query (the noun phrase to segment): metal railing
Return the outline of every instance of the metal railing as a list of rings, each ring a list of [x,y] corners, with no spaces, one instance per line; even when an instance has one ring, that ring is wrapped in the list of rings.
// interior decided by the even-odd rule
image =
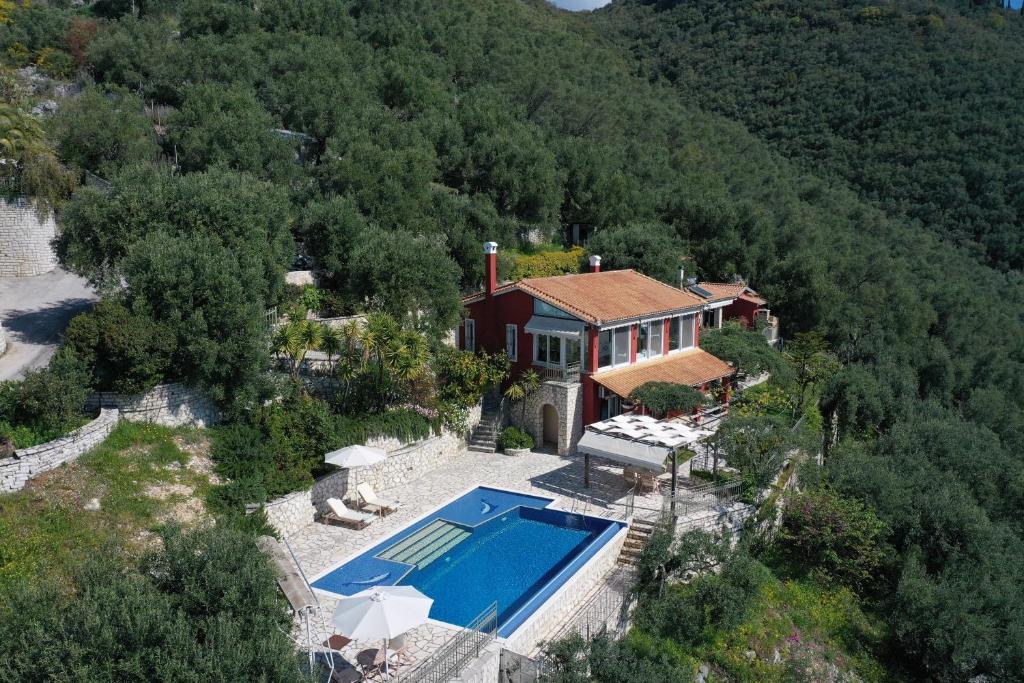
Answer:
[[[628,586],[612,583],[599,590],[593,595],[553,633],[547,638],[545,642],[555,642],[575,633],[588,640],[592,639],[610,630],[618,630],[626,621],[626,610],[629,591]],[[626,583],[625,578],[620,578],[619,582]]]
[[[674,514],[675,518],[684,517],[699,511],[706,510],[735,501],[742,495],[744,483],[741,479],[723,484],[710,483],[705,485],[680,489],[675,496],[667,495],[663,496],[662,505],[662,518],[668,520]]]
[[[440,648],[406,675],[400,675],[395,679],[403,683],[446,683],[457,677],[470,661],[480,656],[481,652],[497,636],[498,614],[497,602],[494,602]]]
[[[580,362],[573,362],[560,367],[536,366],[537,371],[543,381],[552,381],[568,383],[579,383],[581,367]]]

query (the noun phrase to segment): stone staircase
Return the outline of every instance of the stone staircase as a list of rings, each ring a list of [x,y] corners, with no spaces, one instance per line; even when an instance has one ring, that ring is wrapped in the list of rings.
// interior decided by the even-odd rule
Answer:
[[[631,523],[619,557],[617,561],[619,565],[637,566],[642,552],[654,530],[653,523],[641,520],[634,519]]]
[[[492,393],[484,396],[480,421],[470,435],[468,450],[473,452],[494,453],[497,448],[497,440],[501,425],[500,399]]]

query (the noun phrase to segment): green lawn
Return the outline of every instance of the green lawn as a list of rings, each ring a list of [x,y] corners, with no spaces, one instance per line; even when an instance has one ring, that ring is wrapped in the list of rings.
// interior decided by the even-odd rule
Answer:
[[[201,431],[122,422],[102,444],[78,460],[35,478],[22,492],[0,495],[0,594],[13,582],[40,574],[65,575],[92,552],[138,552],[152,540],[152,530],[169,521],[194,522],[206,516],[202,501],[210,483],[205,437]],[[99,502],[99,510],[86,509],[94,498]]]

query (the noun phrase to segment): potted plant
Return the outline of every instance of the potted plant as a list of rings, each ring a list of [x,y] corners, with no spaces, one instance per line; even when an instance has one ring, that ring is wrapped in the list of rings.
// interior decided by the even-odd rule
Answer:
[[[500,433],[498,444],[506,454],[512,456],[519,456],[524,455],[530,452],[534,445],[534,441],[530,434],[513,426],[509,426]]]

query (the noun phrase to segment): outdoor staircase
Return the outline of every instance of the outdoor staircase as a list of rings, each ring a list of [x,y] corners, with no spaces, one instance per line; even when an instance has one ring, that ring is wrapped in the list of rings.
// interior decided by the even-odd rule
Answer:
[[[497,440],[501,425],[501,417],[500,400],[495,394],[489,394],[484,397],[483,402],[480,422],[474,428],[470,436],[468,450],[473,452],[494,453],[497,448]]]
[[[467,528],[445,520],[438,519],[382,552],[377,558],[410,564],[422,569],[466,539],[471,533]]]
[[[619,565],[637,566],[641,555],[654,530],[653,523],[640,520],[634,519],[631,524],[625,540],[619,557],[617,561]]]

